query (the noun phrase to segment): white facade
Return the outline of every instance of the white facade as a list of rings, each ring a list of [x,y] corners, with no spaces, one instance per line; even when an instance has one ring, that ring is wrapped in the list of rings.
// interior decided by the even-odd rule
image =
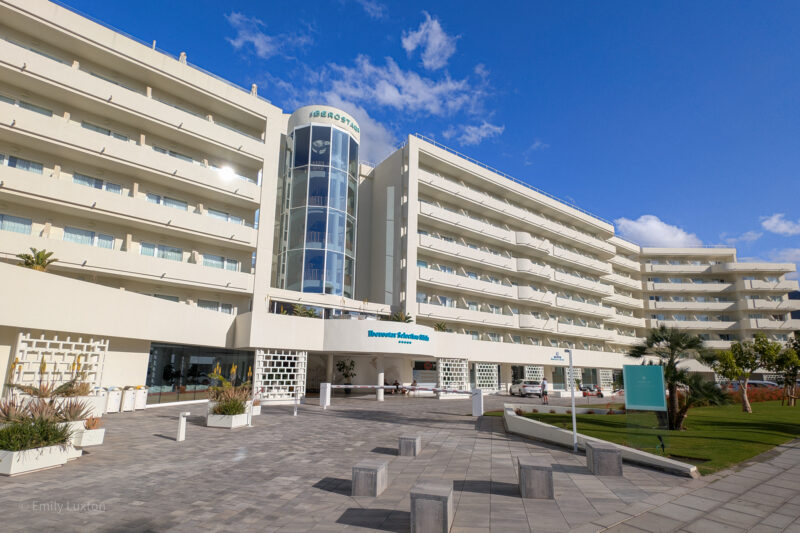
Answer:
[[[46,359],[45,380],[69,379],[69,359],[93,346],[92,382],[100,386],[152,384],[151,394],[180,400],[203,395],[213,364],[237,361],[238,379],[253,379],[267,400],[285,401],[326,380],[342,381],[335,369],[336,360],[357,360],[357,382],[432,380],[443,384],[468,381],[488,389],[501,389],[515,377],[545,376],[554,384],[564,384],[565,348],[572,349],[584,380],[606,384],[626,360],[624,353],[652,327],[664,323],[693,330],[719,349],[759,331],[784,341],[800,324],[788,316],[800,303],[786,299],[798,284],[783,277],[795,268],[792,264],[737,263],[734,249],[643,249],[614,235],[614,225],[416,135],[374,169],[351,160],[341,172],[358,187],[352,209],[335,207],[332,181],[327,181],[324,203],[307,195],[305,207],[341,211],[342,231],[358,230],[342,255],[354,264],[339,277],[351,292],[289,290],[282,254],[290,253],[292,197],[286,197],[293,132],[305,124],[320,125],[360,142],[359,126],[346,113],[324,106],[309,106],[289,115],[260,97],[189,65],[184,54],[176,59],[44,0],[0,0],[0,262],[0,285],[5,302],[0,308],[0,365],[8,380],[38,380],[33,358]],[[12,266],[31,247],[52,251],[58,260],[44,273]],[[375,320],[399,311],[412,315],[415,325]],[[295,305],[315,309],[320,318],[292,316]],[[340,253],[326,235],[326,253]],[[38,339],[44,348],[30,347],[30,339]]]

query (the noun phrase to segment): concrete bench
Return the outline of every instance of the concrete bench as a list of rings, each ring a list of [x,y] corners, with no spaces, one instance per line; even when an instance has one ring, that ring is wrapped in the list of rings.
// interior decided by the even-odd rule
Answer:
[[[360,496],[377,497],[385,490],[388,484],[388,461],[372,460],[366,460],[360,462],[353,466],[352,473],[352,496]]]
[[[595,476],[622,476],[622,451],[617,447],[607,443],[601,443],[590,441],[585,441],[587,467]]]
[[[404,435],[399,437],[399,456],[407,456],[416,457],[421,451],[421,437],[417,435]]]
[[[413,486],[410,495],[410,533],[448,533],[452,525],[454,513],[454,503],[452,482],[420,482]]]
[[[518,461],[519,485],[521,498],[540,499],[554,499],[554,492],[552,464],[543,458],[532,456],[519,456]]]

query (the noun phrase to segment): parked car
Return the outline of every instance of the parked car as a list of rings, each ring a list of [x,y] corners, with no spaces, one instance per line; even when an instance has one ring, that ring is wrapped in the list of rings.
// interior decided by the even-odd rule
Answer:
[[[777,389],[781,386],[776,382],[760,380],[749,380],[747,386],[748,390],[757,389]],[[731,391],[735,392],[739,390],[739,384],[736,380],[732,382],[727,382],[720,384],[721,388]]]
[[[602,391],[601,387],[594,385],[585,385],[580,388],[584,397],[592,396],[596,396],[600,398],[604,397],[603,391]]]
[[[541,398],[542,396],[542,386],[540,381],[526,381],[520,380],[511,385],[510,391],[510,395],[529,396],[535,395]]]

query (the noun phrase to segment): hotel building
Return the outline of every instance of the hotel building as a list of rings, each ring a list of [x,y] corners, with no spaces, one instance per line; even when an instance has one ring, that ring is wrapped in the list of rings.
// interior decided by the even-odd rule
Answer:
[[[798,283],[784,278],[794,264],[738,263],[734,248],[644,249],[615,235],[613,224],[416,134],[376,167],[359,163],[360,127],[348,113],[326,106],[307,106],[287,114],[258,95],[256,86],[247,91],[189,64],[184,53],[176,58],[45,0],[0,0],[0,284],[5,301],[0,308],[0,363],[6,382],[64,381],[74,375],[73,362],[95,386],[149,385],[151,403],[203,399],[216,364],[226,373],[237,364],[237,380],[250,380],[266,401],[288,401],[327,380],[341,382],[334,363],[345,358],[356,361],[357,383],[412,382],[501,390],[514,379],[547,377],[556,389],[567,383],[565,348],[573,351],[579,379],[608,387],[648,328],[665,324],[699,333],[712,347],[722,349],[759,331],[784,342],[800,327],[800,320],[789,318],[800,302],[787,299]],[[58,260],[44,273],[15,266],[16,256],[32,248],[50,250]],[[413,324],[382,320],[399,311],[413,317]]]

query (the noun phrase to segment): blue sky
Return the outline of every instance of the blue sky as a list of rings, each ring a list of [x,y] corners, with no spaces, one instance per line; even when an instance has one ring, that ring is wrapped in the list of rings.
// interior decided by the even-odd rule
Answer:
[[[375,0],[332,0],[321,2],[139,0],[135,2],[67,1],[71,7],[174,54],[186,50],[189,61],[241,85],[259,84],[259,93],[288,112],[308,103],[329,103],[347,109],[359,120],[365,137],[362,158],[377,162],[409,133],[421,133],[616,223],[619,233],[647,245],[735,244],[740,256],[800,263],[800,4],[794,2],[499,2],[487,10],[484,3],[382,2]]]

